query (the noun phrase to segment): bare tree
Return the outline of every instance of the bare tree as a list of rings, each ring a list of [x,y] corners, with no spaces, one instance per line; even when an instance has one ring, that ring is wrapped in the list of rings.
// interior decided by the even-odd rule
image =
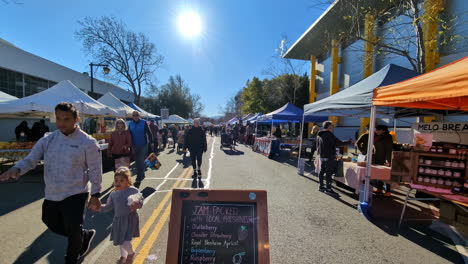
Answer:
[[[150,42],[149,38],[142,33],[137,33],[131,30],[121,21],[113,17],[107,17],[93,18],[88,17],[78,22],[81,26],[81,29],[75,32],[76,37],[82,41],[85,52],[92,56],[95,61],[102,63],[109,64],[111,68],[115,70],[111,77],[118,82],[124,83],[131,87],[135,97],[135,103],[139,104],[142,90],[142,86],[150,81],[155,70],[163,64],[163,56],[159,55],[154,44]]]
[[[333,38],[343,43],[348,43],[355,42],[348,47],[352,50],[363,51],[363,46],[354,41],[360,40],[375,45],[375,53],[389,57],[393,56],[402,57],[407,60],[414,70],[421,73],[425,71],[427,66],[426,57],[427,50],[423,42],[428,41],[444,40],[439,42],[439,47],[445,45],[451,45],[456,41],[460,40],[462,36],[448,36],[453,28],[456,24],[456,19],[439,16],[440,11],[435,3],[433,6],[424,5],[423,1],[419,0],[376,0],[372,1],[364,0],[347,0],[345,1],[319,0],[314,2],[324,5],[329,5],[335,2],[335,8],[331,10],[337,14],[335,15],[342,17],[342,21],[336,26],[327,29],[323,42],[329,44]],[[364,19],[366,15],[370,15],[377,26],[377,37],[367,37],[364,33]],[[437,36],[425,36],[424,28],[425,24],[432,21],[437,21],[439,25]],[[425,12],[428,10],[432,12]]]
[[[265,96],[268,96],[272,102],[278,101],[282,101],[281,94],[287,97],[289,102],[295,104],[297,97],[297,91],[301,86],[301,77],[306,71],[305,67],[308,62],[284,58],[283,56],[290,46],[288,41],[287,36],[283,36],[278,47],[275,52],[269,65],[263,72],[264,75],[271,77],[276,81],[269,84],[271,85],[266,86],[267,92]],[[288,76],[288,78],[283,78],[284,76]]]

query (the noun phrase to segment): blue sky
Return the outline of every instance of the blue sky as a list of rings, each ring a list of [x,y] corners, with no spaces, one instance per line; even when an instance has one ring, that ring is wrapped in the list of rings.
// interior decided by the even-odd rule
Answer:
[[[7,0],[10,4],[0,1],[0,37],[27,51],[81,72],[89,71],[90,58],[83,52],[81,42],[74,38],[74,33],[79,27],[77,21],[85,17],[114,16],[123,20],[132,30],[145,33],[156,46],[160,54],[165,57],[164,67],[156,71],[157,84],[164,84],[171,75],[180,74],[194,92],[200,94],[205,107],[204,114],[210,116],[218,115],[220,107],[224,106],[229,98],[242,88],[246,81],[254,76],[266,77],[261,74],[268,66],[283,36],[287,36],[291,44],[316,20],[322,11],[313,8],[314,0],[281,1],[277,0],[199,0],[186,1],[164,0],[121,0],[107,1],[86,0],[74,1],[52,0]],[[178,14],[186,9],[195,10],[200,14],[203,25],[203,32],[199,37],[190,39],[183,37],[177,29],[176,22]],[[11,4],[16,1],[23,4]]]

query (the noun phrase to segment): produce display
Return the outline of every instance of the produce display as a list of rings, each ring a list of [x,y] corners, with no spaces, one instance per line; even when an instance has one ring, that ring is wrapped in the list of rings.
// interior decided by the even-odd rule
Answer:
[[[111,137],[111,133],[95,133],[91,135],[93,136],[92,137],[99,141],[100,140],[104,139],[104,140],[108,141],[110,138]]]
[[[0,150],[10,150],[27,149],[32,149],[36,142],[0,142]]]

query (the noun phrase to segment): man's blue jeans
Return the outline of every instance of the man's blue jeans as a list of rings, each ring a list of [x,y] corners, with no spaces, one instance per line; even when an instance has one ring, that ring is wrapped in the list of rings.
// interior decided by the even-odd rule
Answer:
[[[132,146],[134,152],[135,158],[135,162],[137,173],[136,182],[141,182],[145,177],[145,168],[144,161],[148,153],[148,146],[146,143],[145,145],[139,146]]]

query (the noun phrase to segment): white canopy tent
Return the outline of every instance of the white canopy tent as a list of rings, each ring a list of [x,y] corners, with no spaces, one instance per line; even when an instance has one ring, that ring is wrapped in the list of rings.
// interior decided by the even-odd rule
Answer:
[[[144,110],[135,104],[133,103],[131,103],[127,105],[136,111],[140,112],[141,116],[145,118],[160,120],[160,116],[152,114]]]
[[[18,99],[17,97],[10,95],[6,93],[0,91],[0,102],[10,101]]]
[[[162,123],[171,124],[189,124],[188,120],[185,119],[177,115],[170,115],[168,119],[164,119],[161,121]]]
[[[122,102],[110,92],[107,92],[107,93],[97,100],[99,102],[114,109],[119,112],[120,116],[131,117],[133,112],[135,111],[134,109],[128,106]],[[145,117],[145,114],[142,113],[142,116]]]
[[[91,115],[112,116],[116,116],[120,115],[117,111],[93,99],[83,92],[68,80],[65,80],[42,92],[16,100],[3,102],[0,103],[0,115],[26,115],[30,116],[35,114],[42,115],[50,113],[54,113],[56,105],[61,102],[68,102],[74,104],[78,111],[82,114]]]

